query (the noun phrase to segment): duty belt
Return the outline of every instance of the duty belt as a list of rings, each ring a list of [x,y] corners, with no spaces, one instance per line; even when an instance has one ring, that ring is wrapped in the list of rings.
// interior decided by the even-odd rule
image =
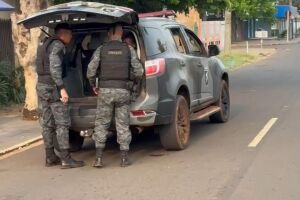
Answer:
[[[100,84],[99,87],[102,88],[110,88],[121,89],[125,89],[129,90],[129,82],[131,81],[119,80],[103,80],[99,82],[101,83]]]

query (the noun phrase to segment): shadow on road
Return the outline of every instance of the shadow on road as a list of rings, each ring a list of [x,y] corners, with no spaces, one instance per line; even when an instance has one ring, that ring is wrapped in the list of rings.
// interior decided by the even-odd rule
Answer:
[[[134,135],[131,145],[131,150],[130,154],[133,162],[138,162],[150,156],[153,157],[167,156],[167,155],[176,153],[176,151],[168,151],[164,150],[160,143],[159,135],[155,134],[153,130],[149,130],[139,135]],[[216,124],[210,123],[208,119],[204,120],[192,122],[191,127],[190,146],[194,145],[209,135],[218,133],[222,129],[223,124]],[[109,163],[113,163],[118,162],[119,158],[119,145],[117,142],[116,135],[108,139],[107,144],[105,151],[105,161]],[[81,159],[88,160],[88,162],[92,162],[94,158],[95,150],[94,142],[91,138],[86,139],[86,140],[82,151],[75,153],[75,156]]]

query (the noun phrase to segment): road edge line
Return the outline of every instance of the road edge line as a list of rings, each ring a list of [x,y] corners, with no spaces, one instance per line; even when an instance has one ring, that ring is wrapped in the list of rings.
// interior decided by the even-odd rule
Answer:
[[[263,128],[249,144],[248,147],[249,147],[253,148],[257,146],[267,134],[274,125],[277,122],[278,118],[271,118]]]
[[[12,153],[14,151],[19,150],[23,148],[38,142],[42,140],[42,136],[38,136],[38,137],[33,138],[20,143],[8,148],[1,150],[0,151],[0,158],[5,155],[9,153]]]

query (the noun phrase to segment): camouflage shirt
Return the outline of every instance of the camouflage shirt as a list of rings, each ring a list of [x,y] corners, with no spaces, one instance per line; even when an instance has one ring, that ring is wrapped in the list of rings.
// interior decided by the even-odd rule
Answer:
[[[100,58],[102,46],[99,46],[94,53],[90,62],[88,66],[87,75],[87,77],[91,85],[91,86],[95,86],[97,71],[100,66]],[[141,63],[138,59],[136,52],[133,47],[129,46],[129,47],[131,54],[131,62],[132,72],[135,79],[141,79],[144,73],[144,71],[143,67]]]
[[[65,46],[61,41],[57,40],[53,41],[49,48],[49,65],[51,76],[58,88],[63,88],[64,86],[62,74],[63,68],[62,64],[64,55],[66,51]]]

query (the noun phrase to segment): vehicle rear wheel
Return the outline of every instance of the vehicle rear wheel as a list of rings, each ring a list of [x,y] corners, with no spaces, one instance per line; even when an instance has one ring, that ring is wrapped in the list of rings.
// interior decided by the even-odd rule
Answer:
[[[190,112],[188,104],[186,99],[184,96],[178,95],[176,101],[174,114],[172,118],[171,124],[160,127],[159,131],[160,139],[162,146],[167,150],[181,150],[185,149],[188,145],[190,134]]]
[[[220,95],[219,99],[216,105],[217,107],[218,105],[221,109],[220,111],[214,114],[209,117],[210,121],[214,123],[224,123],[228,121],[230,114],[230,99],[229,88],[227,82],[224,80],[222,80],[221,84],[221,88]]]
[[[81,137],[79,132],[78,132],[71,130],[69,132],[69,140],[70,150],[71,152],[75,152],[78,151],[82,149],[82,146],[84,142],[84,137]],[[54,146],[57,151],[61,151],[58,149],[60,149],[59,146],[56,135],[55,135],[53,139],[54,141]]]

